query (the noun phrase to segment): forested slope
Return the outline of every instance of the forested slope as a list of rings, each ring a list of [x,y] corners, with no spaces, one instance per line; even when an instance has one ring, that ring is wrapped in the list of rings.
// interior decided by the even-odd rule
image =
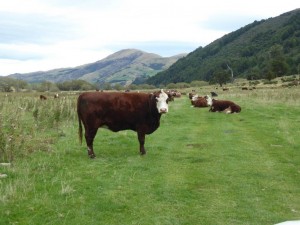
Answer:
[[[182,82],[190,82],[194,80],[201,80],[210,81],[221,74],[228,76],[233,74],[234,77],[242,77],[250,79],[258,79],[265,78],[270,79],[277,76],[288,75],[299,73],[300,67],[300,9],[296,9],[276,17],[254,22],[226,35],[204,47],[200,47],[175,63],[168,69],[148,79],[146,83],[155,85]]]

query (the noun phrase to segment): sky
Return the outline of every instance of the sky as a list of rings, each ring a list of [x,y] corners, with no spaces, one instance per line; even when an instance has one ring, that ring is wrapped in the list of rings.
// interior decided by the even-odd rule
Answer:
[[[15,73],[25,73],[39,71],[45,71],[53,69],[78,66],[100,60],[120,50],[133,48],[167,57],[183,53],[190,53],[200,46],[204,47],[215,40],[252,22],[278,16],[283,13],[299,8],[299,1],[291,0],[279,1],[247,0],[147,0],[23,0],[0,0],[0,77]]]

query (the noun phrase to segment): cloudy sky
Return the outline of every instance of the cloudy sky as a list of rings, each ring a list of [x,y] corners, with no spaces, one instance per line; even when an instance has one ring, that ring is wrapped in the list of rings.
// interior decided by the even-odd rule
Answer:
[[[299,8],[298,1],[292,0],[278,1],[250,0],[252,1],[232,0],[147,0],[23,0],[0,0],[0,75],[6,75],[14,73],[23,73],[57,68],[77,66],[97,61],[119,50],[130,48],[134,48],[166,57],[182,53],[188,53],[201,46],[205,46],[215,40],[252,22],[277,16],[283,13]]]

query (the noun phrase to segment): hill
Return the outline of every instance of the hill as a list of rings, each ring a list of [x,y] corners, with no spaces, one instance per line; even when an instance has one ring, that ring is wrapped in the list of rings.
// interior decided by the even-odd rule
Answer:
[[[13,74],[8,76],[10,77],[26,81],[32,83],[37,83],[45,81],[55,82],[63,82],[63,81],[79,79],[87,81],[91,83],[104,83],[119,84],[123,85],[135,82],[139,83],[161,71],[166,69],[186,54],[182,54],[170,57],[162,57],[158,55],[134,49],[126,49],[117,52],[103,59],[93,63],[87,64],[72,68],[63,68],[46,71],[42,71],[22,74]]]
[[[276,17],[254,22],[226,35],[204,47],[200,47],[175,63],[171,67],[164,71],[160,72],[155,76],[149,78],[146,83],[155,85],[182,82],[190,82],[194,80],[203,80],[208,81],[212,80],[214,75],[218,73],[225,74],[231,73],[229,69],[232,69],[234,77],[239,77],[252,79],[256,78],[259,79],[263,78],[267,75],[275,76],[288,75],[299,73],[300,67],[300,9],[296,9]]]

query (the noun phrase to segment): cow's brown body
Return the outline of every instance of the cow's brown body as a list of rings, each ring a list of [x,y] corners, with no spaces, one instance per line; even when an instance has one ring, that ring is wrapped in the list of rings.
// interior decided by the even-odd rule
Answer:
[[[208,96],[208,95],[201,97],[203,96],[194,95],[191,100],[191,104],[195,107],[207,107],[211,106],[211,101],[212,101],[211,97]]]
[[[217,112],[234,113],[239,113],[241,111],[241,107],[233,102],[232,101],[224,100],[218,100],[214,99],[213,98],[211,107],[209,111],[213,112]]]
[[[48,98],[46,96],[42,95],[40,95],[40,100],[46,100]]]
[[[132,130],[137,132],[138,138],[140,145],[140,153],[145,155],[146,151],[144,147],[145,139],[145,135],[153,133],[160,125],[160,119],[161,115],[158,111],[156,105],[158,94],[133,93],[105,92],[82,93],[78,98],[77,110],[79,122],[79,137],[82,142],[82,127],[81,122],[83,123],[85,130],[85,137],[88,150],[88,155],[92,158],[96,157],[93,150],[93,141],[99,127],[109,128],[112,131],[117,132],[123,130]]]
[[[195,107],[208,107],[207,100],[203,97],[198,97],[197,99],[193,101],[192,99],[191,104]]]

